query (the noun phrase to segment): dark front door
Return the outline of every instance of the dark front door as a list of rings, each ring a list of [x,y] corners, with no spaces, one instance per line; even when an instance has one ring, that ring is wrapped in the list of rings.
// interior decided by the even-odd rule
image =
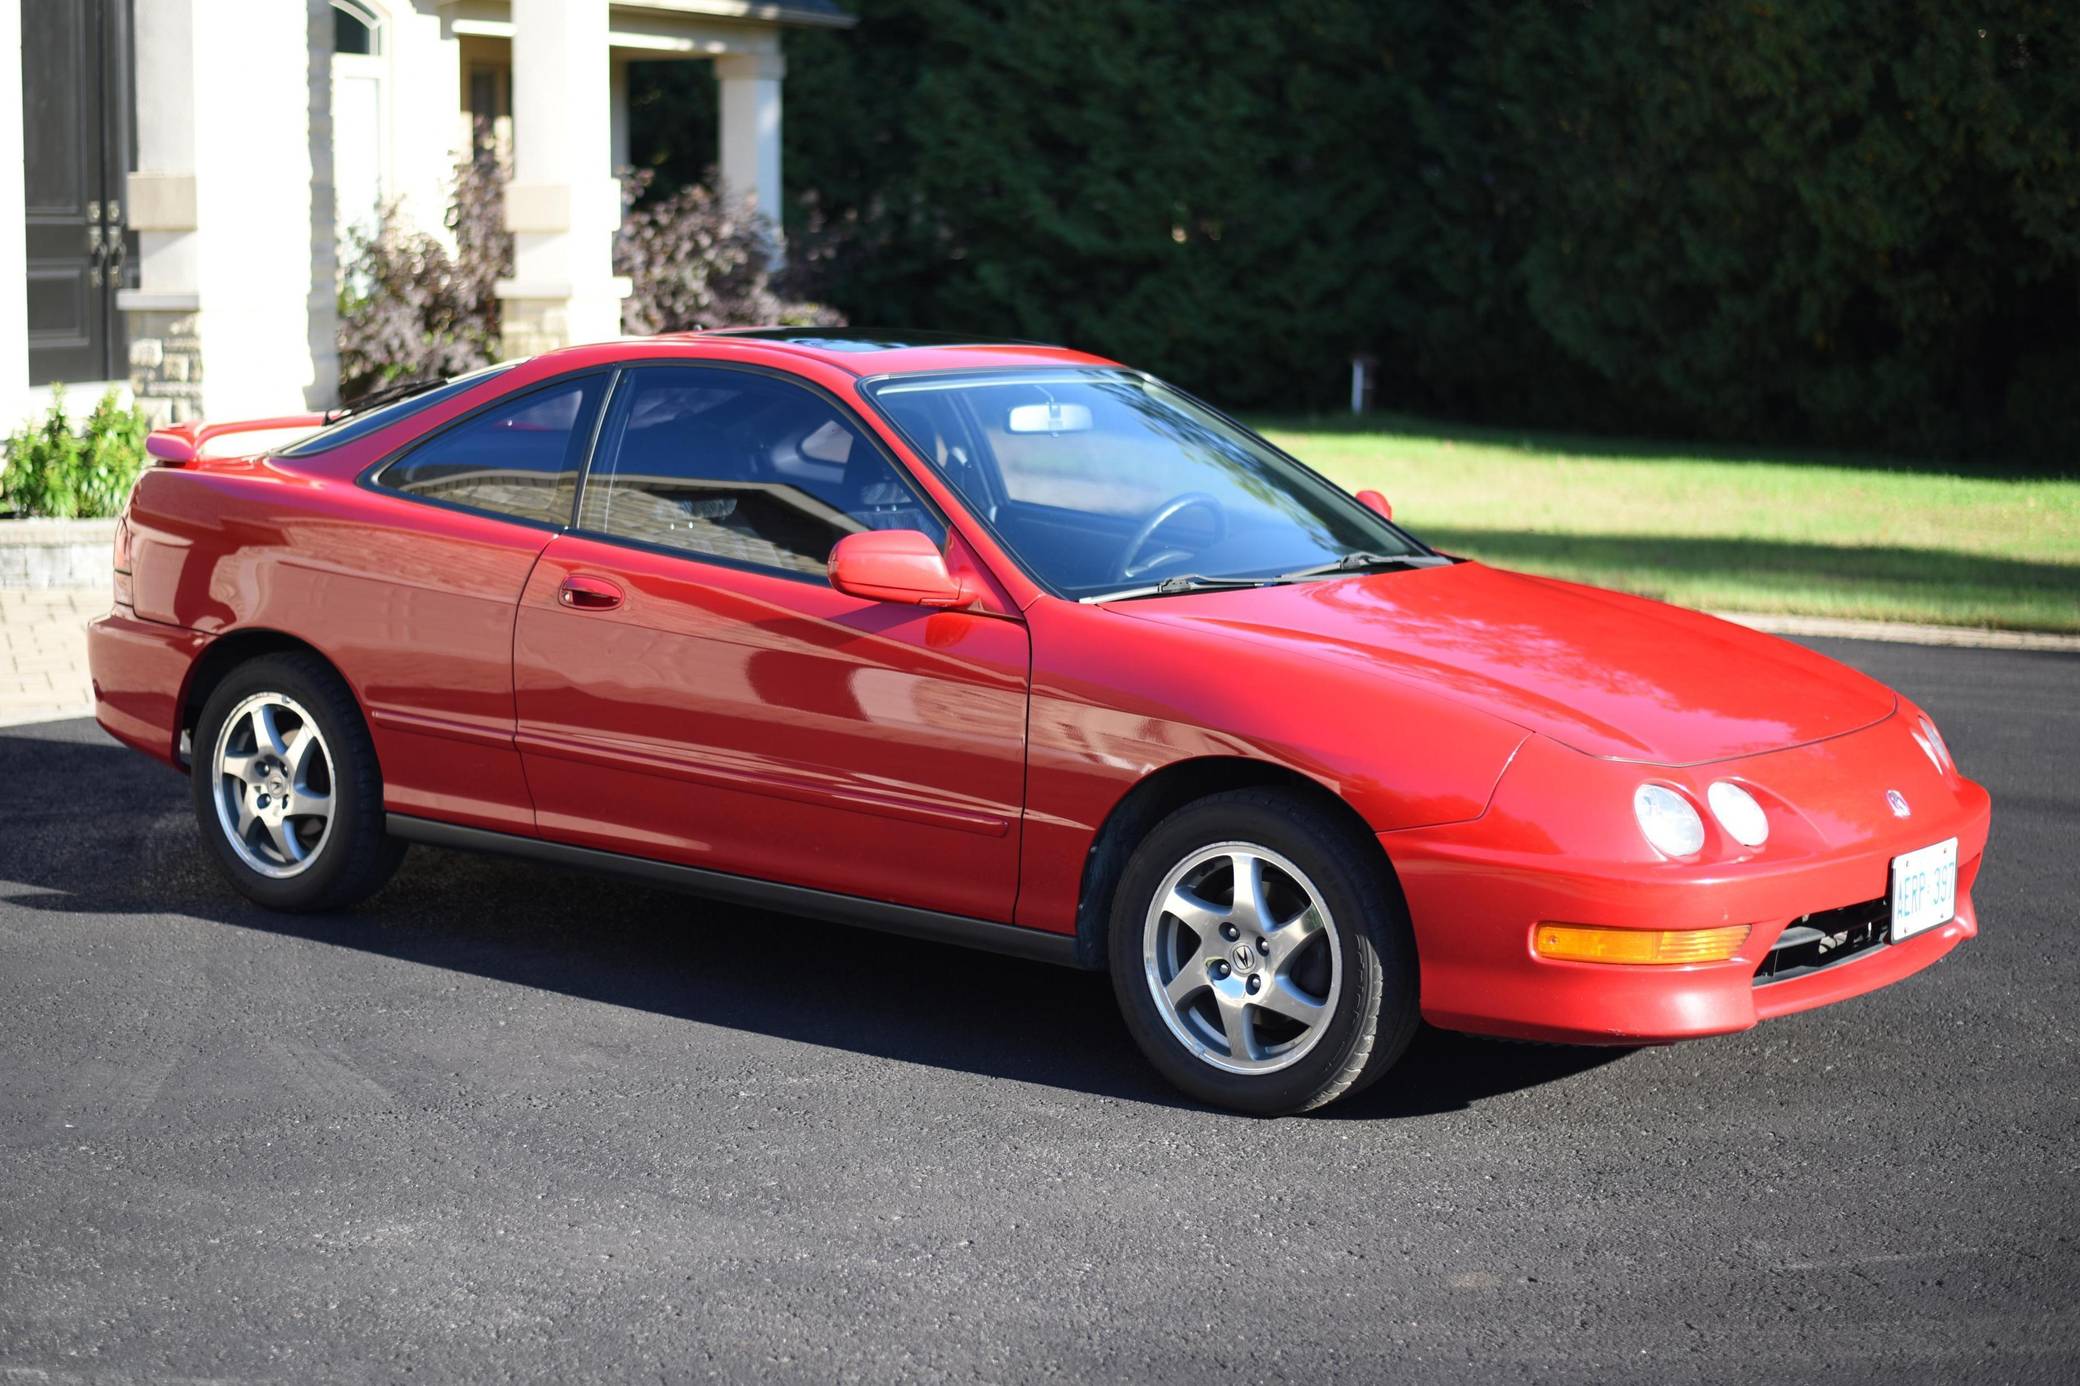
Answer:
[[[133,258],[134,242],[125,226],[122,203],[132,152],[129,0],[39,0],[21,7],[24,120],[28,339],[31,384],[108,380],[127,373],[122,325],[114,300]]]

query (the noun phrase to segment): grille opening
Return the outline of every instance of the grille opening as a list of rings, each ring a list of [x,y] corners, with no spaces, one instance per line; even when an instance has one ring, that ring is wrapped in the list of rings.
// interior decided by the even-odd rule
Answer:
[[[1788,926],[1755,970],[1754,985],[1783,981],[1823,970],[1887,945],[1892,915],[1889,898],[1882,898],[1801,917]]]

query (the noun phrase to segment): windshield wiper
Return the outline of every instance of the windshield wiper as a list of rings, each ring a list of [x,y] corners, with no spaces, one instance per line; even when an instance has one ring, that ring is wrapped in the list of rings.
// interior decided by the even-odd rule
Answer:
[[[1368,552],[1355,552],[1329,562],[1285,573],[1280,576],[1279,581],[1295,581],[1309,578],[1392,567],[1422,567],[1437,566],[1440,560],[1428,555],[1384,555]]]
[[[1260,587],[1280,582],[1281,578],[1210,577],[1194,573],[1167,578],[1152,585],[1083,597],[1081,601],[1088,604],[1157,596],[1173,595],[1212,589]]]
[[[327,425],[354,414],[364,413],[372,408],[421,393],[445,383],[441,378],[420,378],[409,380],[362,395],[324,413],[324,421]]]

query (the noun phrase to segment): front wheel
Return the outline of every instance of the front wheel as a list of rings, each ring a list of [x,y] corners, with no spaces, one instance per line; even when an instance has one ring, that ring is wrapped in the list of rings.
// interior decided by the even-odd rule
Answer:
[[[303,912],[339,908],[361,901],[388,880],[405,848],[385,834],[382,787],[374,747],[351,692],[331,668],[313,654],[286,653],[258,658],[234,669],[212,692],[194,729],[192,779],[195,809],[202,834],[224,873],[243,894],[268,907]]]
[[[1283,790],[1243,790],[1218,794],[1184,807],[1157,825],[1129,860],[1114,901],[1110,933],[1110,960],[1115,992],[1130,1031],[1153,1064],[1178,1087],[1204,1101],[1261,1115],[1280,1115],[1314,1108],[1367,1085],[1399,1059],[1417,1025],[1417,978],[1413,943],[1404,908],[1375,846],[1336,813],[1305,796]]]

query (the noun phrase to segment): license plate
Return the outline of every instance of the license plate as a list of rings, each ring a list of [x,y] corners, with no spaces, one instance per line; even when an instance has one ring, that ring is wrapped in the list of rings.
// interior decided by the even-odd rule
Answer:
[[[1891,941],[1896,942],[1954,919],[1958,843],[1955,838],[1893,858],[1891,865]]]

